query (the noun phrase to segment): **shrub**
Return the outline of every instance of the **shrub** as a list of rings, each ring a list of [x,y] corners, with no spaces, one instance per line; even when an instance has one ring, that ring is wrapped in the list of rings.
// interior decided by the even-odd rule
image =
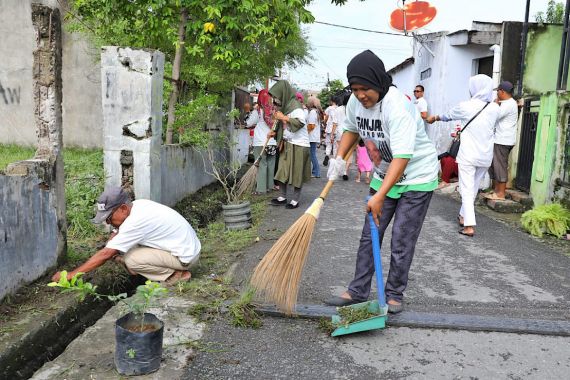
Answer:
[[[570,227],[570,211],[558,203],[539,206],[524,213],[521,218],[521,222],[524,229],[534,236],[541,237],[546,233],[553,235],[559,238],[563,236]]]

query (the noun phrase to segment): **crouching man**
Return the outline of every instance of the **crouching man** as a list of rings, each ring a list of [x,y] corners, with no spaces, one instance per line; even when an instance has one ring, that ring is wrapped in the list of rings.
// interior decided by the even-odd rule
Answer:
[[[133,275],[139,274],[150,280],[173,284],[179,281],[186,281],[190,279],[191,275],[189,268],[198,261],[201,245],[196,233],[188,222],[176,211],[166,206],[150,200],[139,199],[131,202],[129,195],[122,189],[118,187],[107,187],[97,201],[97,213],[92,222],[99,224],[105,222],[118,230],[112,234],[105,247],[94,254],[91,258],[67,275],[68,279],[80,272],[88,273],[112,259],[125,265],[128,272]],[[60,273],[58,272],[52,277],[52,281],[59,281]]]

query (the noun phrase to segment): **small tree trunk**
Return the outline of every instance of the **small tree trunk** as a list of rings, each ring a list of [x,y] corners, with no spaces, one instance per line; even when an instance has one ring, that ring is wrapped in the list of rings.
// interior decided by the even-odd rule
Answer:
[[[179,81],[181,64],[185,41],[186,33],[186,26],[188,19],[188,12],[186,8],[182,8],[181,10],[178,34],[178,43],[176,47],[172,71],[172,79],[174,83],[173,89],[170,95],[167,115],[166,144],[172,144],[173,126],[175,119],[175,108],[178,98],[180,87]]]

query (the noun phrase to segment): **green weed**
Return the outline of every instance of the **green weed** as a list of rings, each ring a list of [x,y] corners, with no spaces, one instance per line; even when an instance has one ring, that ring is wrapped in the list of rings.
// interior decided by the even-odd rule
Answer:
[[[526,212],[521,217],[521,222],[524,229],[534,236],[541,237],[546,233],[553,235],[559,238],[563,236],[570,228],[570,210],[566,209],[561,204],[550,204],[539,206]]]
[[[228,309],[230,316],[232,325],[236,327],[244,327],[257,328],[261,327],[263,323],[255,309],[252,301],[255,295],[255,290],[250,288],[243,293],[239,300],[230,305]]]
[[[8,164],[19,161],[28,159],[33,158],[35,152],[35,148],[29,147],[25,147],[14,145],[0,145],[0,171],[5,170]]]

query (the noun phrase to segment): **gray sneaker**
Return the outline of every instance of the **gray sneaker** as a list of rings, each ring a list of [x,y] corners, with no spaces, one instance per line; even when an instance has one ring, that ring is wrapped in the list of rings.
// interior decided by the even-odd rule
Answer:
[[[403,311],[404,307],[402,302],[398,305],[388,304],[388,313],[395,314],[397,314]]]
[[[341,307],[355,304],[359,303],[364,302],[359,300],[349,299],[337,296],[335,296],[325,301],[325,304],[331,306]]]

